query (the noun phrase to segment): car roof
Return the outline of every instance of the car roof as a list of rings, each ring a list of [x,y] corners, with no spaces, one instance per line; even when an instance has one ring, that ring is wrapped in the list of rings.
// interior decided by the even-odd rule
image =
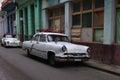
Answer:
[[[50,32],[38,32],[35,34],[41,34],[52,35],[59,35],[66,36],[66,35],[62,33],[58,33]]]

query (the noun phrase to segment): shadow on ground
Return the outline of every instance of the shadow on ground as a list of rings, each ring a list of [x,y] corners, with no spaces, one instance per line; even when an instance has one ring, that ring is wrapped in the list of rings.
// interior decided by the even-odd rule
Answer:
[[[63,67],[65,68],[65,67],[85,67],[86,66],[86,63],[83,63],[83,62],[59,62],[56,64],[56,66],[54,66],[55,68],[63,68]],[[33,55],[32,56],[23,55],[26,57],[41,63],[46,64],[46,65],[49,65],[48,61],[39,57]],[[53,67],[53,66],[52,67]]]

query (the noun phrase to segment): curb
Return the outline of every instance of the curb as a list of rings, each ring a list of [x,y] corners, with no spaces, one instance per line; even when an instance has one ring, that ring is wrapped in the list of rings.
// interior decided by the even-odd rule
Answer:
[[[111,69],[106,67],[106,68],[103,66],[102,65],[100,66],[97,65],[89,62],[86,62],[85,65],[89,67],[103,71],[109,73],[119,76],[120,76],[120,72],[116,69],[117,70]],[[100,65],[100,64],[99,63],[99,65]],[[108,65],[107,64],[107,66],[108,66]],[[119,68],[119,70],[120,70],[120,69]]]

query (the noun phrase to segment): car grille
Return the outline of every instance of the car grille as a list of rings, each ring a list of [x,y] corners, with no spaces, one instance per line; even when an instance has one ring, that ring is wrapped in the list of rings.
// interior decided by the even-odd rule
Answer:
[[[15,45],[19,44],[17,43],[11,43],[9,44]]]
[[[83,56],[87,54],[85,53],[66,53],[63,55],[67,55],[78,56]]]

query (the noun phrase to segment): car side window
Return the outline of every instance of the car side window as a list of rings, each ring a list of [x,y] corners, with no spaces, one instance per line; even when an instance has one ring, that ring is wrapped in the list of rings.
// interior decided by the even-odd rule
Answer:
[[[40,40],[38,41],[42,42],[46,42],[46,38],[44,34],[40,35]]]
[[[34,41],[38,41],[39,37],[39,35],[35,35],[37,36],[34,36],[32,40]]]

